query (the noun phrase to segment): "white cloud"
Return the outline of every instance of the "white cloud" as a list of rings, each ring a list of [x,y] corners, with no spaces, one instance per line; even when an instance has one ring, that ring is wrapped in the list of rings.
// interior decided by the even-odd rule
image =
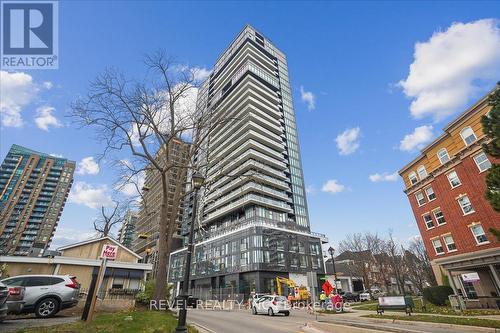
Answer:
[[[333,194],[342,192],[346,190],[346,187],[343,185],[339,184],[337,180],[333,179],[332,180],[328,180],[322,187],[322,191],[324,192],[333,193]]]
[[[62,127],[62,125],[59,121],[53,114],[55,112],[55,108],[54,108],[50,106],[40,106],[42,107],[38,107],[36,111],[35,122],[38,128],[43,130],[45,131],[49,131],[49,126],[58,127]]]
[[[336,137],[335,141],[339,150],[339,155],[349,155],[355,152],[360,146],[359,141],[361,132],[359,127],[347,129]]]
[[[433,136],[433,126],[429,125],[426,125],[415,128],[413,133],[405,135],[405,137],[400,141],[400,145],[399,149],[403,151],[412,151],[417,148],[421,149],[428,143],[432,140]]]
[[[82,181],[79,181],[74,184],[71,190],[68,198],[68,202],[78,204],[84,205],[90,208],[96,209],[102,206],[109,207],[113,206],[113,201],[111,197],[108,193],[108,189],[106,185],[94,186]]]
[[[116,188],[118,190],[123,194],[128,197],[135,197],[139,195],[139,191],[144,187],[145,177],[145,176],[144,172],[141,172],[136,175],[132,176],[126,183],[121,182],[123,183],[117,185]]]
[[[179,96],[175,103],[175,125],[177,130],[184,130],[181,136],[191,136],[195,116],[198,87],[192,86]],[[168,105],[168,93],[164,92],[165,103],[164,101],[165,108],[160,112],[155,113],[154,118],[154,122],[160,131],[166,133],[170,132],[170,121],[171,117]],[[148,125],[144,124],[139,126],[137,123],[133,123],[128,132],[131,141],[134,146],[141,146],[139,141],[140,135],[152,135],[154,131]],[[182,87],[178,85],[173,88],[174,91]]]
[[[8,127],[21,127],[23,124],[21,113],[24,107],[28,105],[35,100],[40,90],[40,86],[35,83],[31,75],[21,72],[16,72],[12,73],[5,71],[0,71],[0,117],[2,125]],[[53,85],[49,82],[43,82],[42,87],[49,90]]]
[[[195,67],[191,70],[193,70],[194,76],[195,81],[202,82],[212,73],[212,70],[207,69],[203,67],[204,68],[196,67]]]
[[[312,92],[308,91],[305,91],[303,86],[300,86],[301,99],[302,101],[303,102],[307,104],[308,110],[310,110],[310,111],[315,109],[315,96]]]
[[[462,108],[464,104],[480,90],[491,88],[500,76],[500,34],[499,21],[492,19],[484,19],[468,23],[454,23],[445,31],[437,31],[427,42],[419,42],[415,43],[414,60],[410,66],[408,78],[399,82],[407,96],[413,98],[410,109],[412,116],[417,119],[430,116],[438,121],[454,113]]]
[[[90,239],[98,237],[96,231],[89,231],[79,230],[72,228],[62,227],[58,227],[55,232],[51,246],[52,249],[56,249],[65,245],[81,242]]]
[[[421,235],[414,235],[410,237],[409,236],[408,241],[413,242],[417,242],[421,240]]]
[[[369,180],[372,182],[392,182],[397,180],[398,178],[398,174],[399,173],[395,172],[390,174],[388,173],[381,173],[383,174],[377,173],[369,175]]]
[[[84,174],[94,175],[98,174],[100,170],[98,163],[94,160],[94,157],[90,156],[91,157],[86,157],[81,160],[78,164],[77,174],[86,175]]]

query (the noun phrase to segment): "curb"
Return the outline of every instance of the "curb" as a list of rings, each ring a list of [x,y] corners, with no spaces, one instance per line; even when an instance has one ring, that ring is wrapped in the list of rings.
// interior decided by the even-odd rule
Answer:
[[[384,323],[391,323],[403,325],[408,326],[408,330],[417,329],[413,326],[421,325],[431,327],[450,329],[458,328],[463,329],[469,328],[478,331],[490,333],[496,333],[500,332],[500,330],[493,328],[481,327],[475,326],[461,325],[441,323],[435,323],[419,321],[408,321],[396,319],[386,319],[382,318],[378,319],[372,318],[362,318],[366,321],[361,321],[358,323],[352,323],[339,320],[340,321],[330,320],[318,320],[318,323],[332,324],[363,328],[370,328],[370,325]],[[387,331],[394,332],[408,332],[404,329],[394,328],[386,328]],[[371,329],[380,330],[380,328],[376,327],[371,327]]]
[[[324,332],[311,326],[310,323],[306,323],[305,325],[301,327],[301,331],[305,333],[324,333]]]
[[[194,327],[201,333],[218,333],[204,326],[197,323],[192,322],[188,324]],[[312,331],[311,333],[313,333]]]
[[[373,322],[387,322],[394,323],[411,326],[416,326],[416,322],[421,325],[442,328],[451,328],[449,329],[458,328],[469,328],[474,329],[478,331],[489,332],[499,332],[499,330],[495,328],[482,327],[469,325],[462,325],[442,323],[438,323],[419,321],[409,321],[397,319],[388,319],[382,318],[378,319],[370,318],[366,318]]]

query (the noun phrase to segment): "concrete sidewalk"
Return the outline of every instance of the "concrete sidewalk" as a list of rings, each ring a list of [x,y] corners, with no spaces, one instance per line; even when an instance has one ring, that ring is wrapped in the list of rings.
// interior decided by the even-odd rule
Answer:
[[[374,311],[364,310],[356,310],[340,314],[321,314],[316,322],[309,322],[307,327],[304,328],[304,332],[316,333],[341,332],[354,332],[358,333],[365,332],[370,333],[383,331],[384,332],[407,333],[405,332],[419,333],[423,332],[442,333],[446,332],[463,333],[499,332],[494,328],[487,328],[461,325],[415,321],[409,321],[386,318],[383,315],[378,318],[370,318],[362,317],[365,315],[374,314]],[[405,313],[390,311],[385,315],[395,315],[405,317]],[[449,316],[447,317],[469,318],[469,316]],[[478,316],[474,317],[470,316],[472,318],[480,318],[483,316]],[[345,331],[346,327],[350,330]]]
[[[483,319],[500,320],[500,315],[479,315],[469,316],[454,314],[444,314],[426,313],[422,313],[418,312],[420,313],[413,313],[411,314],[417,315],[440,316],[448,317],[471,318]],[[363,310],[351,309],[350,312],[353,313],[357,313],[360,315],[358,316],[377,314],[376,311],[372,310]],[[394,315],[405,316],[407,315],[403,312],[393,311],[384,311],[384,315]]]

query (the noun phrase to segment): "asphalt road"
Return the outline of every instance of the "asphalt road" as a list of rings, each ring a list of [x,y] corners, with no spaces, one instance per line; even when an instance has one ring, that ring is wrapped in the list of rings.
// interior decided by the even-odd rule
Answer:
[[[412,322],[400,323],[384,322],[368,318],[360,318],[359,314],[353,313],[330,315],[321,315],[317,317],[319,322],[316,321],[316,316],[308,313],[304,310],[293,310],[288,318],[279,314],[273,317],[265,315],[252,315],[250,310],[233,311],[213,310],[190,310],[188,313],[188,321],[199,325],[213,333],[258,333],[303,332],[302,327],[307,323],[316,323],[315,327],[320,329],[325,332],[337,332],[341,331],[358,332],[366,332],[366,328],[381,332],[410,333],[462,333],[485,332],[482,330],[475,330],[471,327],[461,326],[451,328],[446,326],[430,325],[424,323]],[[348,330],[339,330],[339,327],[334,328],[327,322],[349,326]]]
[[[6,320],[0,324],[0,332],[4,333],[11,332],[15,332],[19,330],[24,328],[35,327],[50,326],[62,324],[71,323],[76,321],[80,319],[80,316],[70,316],[58,315],[52,318],[42,319],[37,318],[33,316],[27,316],[11,319]]]
[[[313,316],[308,317],[305,313],[300,312],[300,315],[294,311],[290,316],[286,317],[283,315],[270,316],[264,315],[252,315],[250,310],[233,311],[219,310],[193,310],[188,312],[188,321],[199,325],[213,332],[220,333],[269,333],[273,332],[281,333],[302,332],[301,327],[308,321],[314,320]]]

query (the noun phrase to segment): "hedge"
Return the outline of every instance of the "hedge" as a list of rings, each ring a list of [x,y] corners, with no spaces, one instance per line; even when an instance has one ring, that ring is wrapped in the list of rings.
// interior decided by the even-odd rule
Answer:
[[[423,296],[425,300],[435,305],[446,305],[447,299],[448,301],[448,296],[453,294],[454,293],[452,288],[448,286],[435,286],[431,287],[428,287],[423,290]]]

